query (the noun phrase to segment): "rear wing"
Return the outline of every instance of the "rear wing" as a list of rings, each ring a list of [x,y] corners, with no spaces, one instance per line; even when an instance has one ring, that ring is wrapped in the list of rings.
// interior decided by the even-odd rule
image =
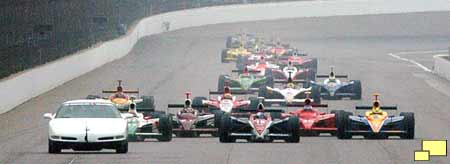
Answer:
[[[184,108],[185,107],[184,104],[168,104],[168,108]],[[208,108],[208,105],[193,105],[190,107],[195,108]]]
[[[312,107],[321,108],[328,108],[328,104],[313,104],[315,103],[311,104]],[[303,107],[306,105],[303,103],[299,104],[288,104],[285,106],[290,107]]]
[[[385,110],[397,110],[397,106],[381,106],[380,109]],[[368,110],[372,109],[372,106],[356,106],[355,109],[358,110]]]
[[[286,84],[289,83],[289,81],[282,79],[274,79],[273,82],[276,83]],[[307,81],[305,80],[292,80],[291,82],[294,83],[307,83]]]
[[[255,109],[238,109],[240,110],[236,110],[232,112],[247,113],[256,113],[259,111]],[[269,109],[271,108],[267,109],[267,108],[262,111],[264,112],[279,112],[284,113],[285,111],[281,109]]]
[[[139,90],[124,90],[123,93],[132,94],[139,94]],[[102,90],[102,93],[109,93],[114,94],[112,93],[117,93],[117,90]]]
[[[316,75],[316,78],[328,78],[331,76],[327,75],[321,74],[323,75]],[[348,75],[335,75],[335,78],[348,78]]]
[[[246,70],[248,71],[242,70],[232,70],[233,73],[242,73],[246,72],[251,73],[259,73],[262,71],[256,70]]]
[[[254,93],[254,91],[237,90],[232,90],[231,94],[234,95],[245,95],[250,93]],[[209,94],[212,95],[219,95],[224,94],[224,91],[209,91]]]

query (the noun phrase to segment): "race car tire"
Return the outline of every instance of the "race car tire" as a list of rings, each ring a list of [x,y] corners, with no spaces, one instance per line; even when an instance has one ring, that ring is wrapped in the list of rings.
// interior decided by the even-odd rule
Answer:
[[[415,131],[415,122],[414,113],[410,112],[402,112],[401,114],[400,112],[400,116],[404,116],[404,118],[403,127],[406,132],[406,134],[404,134],[400,135],[400,138],[405,139],[414,139]]]
[[[336,135],[338,139],[351,139],[352,137],[351,133],[348,133],[347,130],[348,130],[349,116],[350,115],[349,113],[342,110],[337,110],[335,114],[336,121],[335,123],[337,128]]]
[[[226,75],[220,75],[218,81],[218,85],[217,89],[219,92],[223,92],[225,87],[225,82],[227,78],[226,79]]]
[[[314,58],[310,60],[312,60],[312,61],[308,63],[307,68],[311,69],[315,71],[317,71],[317,68],[318,62],[317,58]]]
[[[265,99],[269,99],[271,98],[269,93],[268,92],[267,88],[265,87],[267,86],[261,86],[259,89],[258,93],[258,97],[264,97]]]
[[[291,135],[288,139],[284,140],[289,143],[299,143],[300,139],[300,135],[299,118],[296,116],[292,116],[294,117],[290,117],[288,121],[288,133],[289,131]]]
[[[273,73],[271,69],[266,69],[265,76],[266,80],[265,81],[265,86],[272,87],[273,89],[274,83]]]
[[[217,128],[217,131],[220,127],[221,119],[224,114],[222,111],[218,110],[214,110],[210,112],[214,114],[214,127]],[[213,132],[212,135],[213,137],[217,137],[219,136],[218,131],[217,132]]]
[[[149,112],[154,112],[155,110],[154,97],[152,96],[141,96],[142,102],[136,104],[136,109],[140,112],[148,113]]]
[[[238,56],[236,62],[236,68],[239,70],[244,70],[246,65],[248,64],[248,57]]]
[[[103,97],[96,95],[89,95],[85,98],[88,99],[100,99]]]
[[[202,106],[203,104],[203,100],[207,100],[207,98],[205,97],[194,97],[192,101],[192,105],[195,106]]]
[[[361,99],[362,95],[362,91],[361,82],[360,80],[353,80],[352,90],[354,94],[355,95],[350,98],[353,99],[359,99],[357,100]]]
[[[319,104],[321,103],[320,88],[320,87],[316,85],[312,85],[311,88],[311,93],[310,97],[313,99],[313,103],[315,104]]]
[[[56,142],[49,139],[48,142],[48,153],[52,154],[61,153],[61,149],[62,149],[60,145],[56,143]]]
[[[172,123],[171,118],[165,115],[160,115],[159,120],[159,125],[158,129],[159,131],[162,135],[158,137],[157,138],[158,141],[167,142],[172,140]]]
[[[230,61],[226,60],[227,54],[227,49],[223,49],[225,50],[222,50],[221,55],[221,62],[223,63],[227,63]]]
[[[257,97],[249,97],[249,99],[250,103],[248,108],[250,109],[248,110],[256,110],[260,101]]]
[[[116,154],[117,153],[123,154],[128,152],[128,141],[126,140],[123,141],[117,144],[116,150]]]
[[[221,119],[221,121],[219,129],[219,141],[223,143],[226,143],[235,142],[236,139],[230,136],[229,137],[229,132],[231,129],[232,124],[231,119],[229,115],[230,114],[224,114]]]

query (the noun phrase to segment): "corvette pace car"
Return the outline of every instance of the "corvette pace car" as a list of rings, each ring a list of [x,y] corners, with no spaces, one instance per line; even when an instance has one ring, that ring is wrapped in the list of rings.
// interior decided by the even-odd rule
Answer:
[[[128,153],[127,130],[127,121],[121,115],[115,106],[111,102],[104,100],[99,99],[95,100],[76,100],[65,102],[61,105],[55,114],[49,113],[44,114],[44,118],[49,119],[48,146],[48,153],[60,153],[62,149],[72,149],[76,151],[83,150],[88,150],[115,149],[117,153]]]
[[[398,136],[402,139],[414,139],[415,124],[414,113],[408,112],[401,112],[399,116],[390,115],[382,110],[397,110],[397,106],[380,106],[380,103],[378,99],[378,95],[375,95],[375,99],[372,106],[356,106],[356,110],[369,110],[363,116],[361,115],[353,116],[353,114],[348,112],[340,112],[336,113],[337,125],[337,137],[340,139],[351,139],[355,135],[359,135],[365,138],[374,139],[385,139],[391,136]]]
[[[103,95],[107,93],[112,94],[108,97],[104,98],[94,95],[87,96],[87,99],[103,99],[110,102],[124,115],[132,115],[133,117],[128,117],[128,141],[142,141],[146,138],[155,138],[159,141],[170,141],[172,137],[172,127],[170,118],[164,112],[160,111],[155,111],[154,98],[153,96],[143,96],[139,99],[135,99],[135,95],[139,96],[139,90],[123,90],[122,86],[122,82],[120,79],[118,82],[118,86],[116,90],[102,90]],[[128,95],[133,93],[134,95]]]
[[[246,92],[250,93],[257,92],[261,86],[268,86],[273,87],[273,78],[270,76],[257,76],[250,72],[245,69],[244,70],[244,71],[237,70],[233,70],[233,72],[243,72],[239,74],[237,78],[233,78],[232,76],[228,75],[220,75],[218,81],[218,91],[219,91],[223,92],[226,85],[229,86],[229,87],[231,91]]]
[[[348,76],[346,75],[335,75],[335,74],[332,69],[329,75],[317,75],[317,78],[326,78],[322,83],[313,81],[310,82],[309,86],[316,87],[318,87],[320,91],[320,95],[323,99],[332,100],[340,99],[344,98],[357,99],[361,99],[362,90],[361,83],[359,80],[351,80],[347,82],[342,81],[337,78],[348,78]]]
[[[301,83],[305,83],[305,81],[303,80],[293,80],[293,79],[289,77],[288,80],[274,80],[274,83],[280,83],[282,84],[282,88],[273,88],[268,86],[264,86],[259,89],[258,93],[258,97],[264,97],[265,101],[284,102],[284,104],[303,103],[307,97],[307,93],[305,92],[310,92],[311,94],[311,99],[312,99],[314,103],[320,103],[320,97],[319,92],[317,87],[312,87],[306,88],[300,87],[295,84]]]
[[[245,139],[250,142],[271,142],[274,140],[283,140],[287,142],[298,143],[300,138],[299,137],[299,126],[298,122],[299,120],[297,116],[290,116],[279,114],[282,117],[273,117],[271,113],[284,113],[284,111],[277,109],[264,109],[263,103],[259,103],[256,110],[244,110],[238,113],[224,114],[222,117],[219,129],[219,140],[223,143],[234,142],[238,139]]]
[[[202,102],[207,99],[203,97],[194,97],[193,101],[189,97],[190,93],[186,93],[187,97],[184,104],[168,104],[168,108],[181,108],[181,110],[174,116],[173,121],[173,132],[176,136],[183,137],[197,137],[201,134],[210,134],[215,137],[217,137],[217,131],[218,127],[215,126],[219,123],[215,123],[221,120],[222,112],[215,110],[209,111],[207,105],[203,105]]]

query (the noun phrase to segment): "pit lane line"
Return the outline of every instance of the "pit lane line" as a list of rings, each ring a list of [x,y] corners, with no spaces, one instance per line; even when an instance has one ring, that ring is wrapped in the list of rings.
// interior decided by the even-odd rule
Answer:
[[[428,50],[426,51],[408,51],[392,53],[388,53],[388,55],[399,60],[405,61],[410,63],[414,64],[426,72],[434,73],[432,72],[434,71],[417,62],[411,59],[404,58],[399,56],[400,55],[418,54],[427,54],[440,53],[444,53],[450,51],[448,50]]]

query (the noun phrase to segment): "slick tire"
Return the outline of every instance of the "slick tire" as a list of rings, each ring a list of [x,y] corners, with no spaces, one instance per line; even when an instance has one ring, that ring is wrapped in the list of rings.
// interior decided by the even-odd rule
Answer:
[[[347,132],[348,128],[349,118],[350,114],[349,113],[342,110],[337,110],[335,114],[335,118],[336,122],[335,123],[337,128],[336,135],[338,139],[351,139],[352,137],[352,135],[351,134]]]
[[[415,124],[414,113],[408,112],[404,112],[400,113],[401,114],[399,115],[404,117],[403,127],[403,130],[406,131],[406,134],[404,134],[400,135],[400,138],[405,139],[414,139],[415,133]]]
[[[355,95],[351,97],[351,99],[355,99],[360,100],[362,96],[362,90],[361,81],[359,80],[353,80],[354,83],[352,87],[352,90],[354,94]]]
[[[224,114],[221,119],[221,121],[219,131],[219,141],[222,143],[228,143],[235,142],[236,139],[232,138],[234,137],[229,136],[229,132],[231,129],[231,119],[229,115],[228,114]]]
[[[159,120],[159,125],[158,129],[159,131],[162,135],[158,137],[157,136],[157,140],[163,142],[167,142],[172,140],[172,122],[170,118],[168,116],[164,115],[160,115]]]
[[[299,118],[296,116],[292,116],[294,117],[290,117],[288,121],[288,131],[289,131],[291,136],[287,139],[285,141],[289,143],[299,143],[300,139],[300,135]]]

